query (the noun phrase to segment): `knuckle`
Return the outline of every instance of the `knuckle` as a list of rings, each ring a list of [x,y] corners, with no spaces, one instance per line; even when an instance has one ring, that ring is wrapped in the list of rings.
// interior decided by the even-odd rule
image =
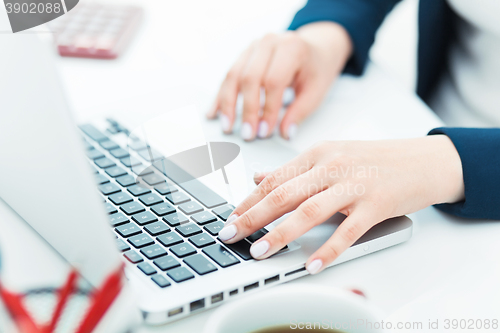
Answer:
[[[286,230],[285,230],[282,228],[276,228],[268,235],[272,236],[272,241],[273,245],[279,245],[286,244],[287,242],[287,235]]]
[[[246,73],[242,76],[241,81],[241,83],[243,87],[250,87],[254,85],[257,85],[259,80],[258,80],[257,76],[252,73]]]
[[[238,73],[236,69],[232,68],[226,73],[225,81],[233,81],[237,80],[238,77]]]
[[[357,240],[359,232],[360,229],[358,225],[354,223],[350,223],[352,224],[347,224],[343,229],[341,234],[344,239],[345,240],[350,243],[352,243]]]
[[[239,226],[240,226],[245,230],[251,230],[254,224],[254,220],[251,215],[252,214],[245,214],[240,217],[240,221],[238,221]]]
[[[271,202],[274,207],[278,208],[282,208],[286,206],[289,200],[290,196],[287,189],[281,186],[271,192],[270,197]]]
[[[278,180],[277,182],[277,177],[276,173],[269,173],[264,179],[259,186],[261,187],[266,194],[269,193],[274,190],[277,186]]]
[[[269,76],[267,77],[266,77],[263,83],[264,88],[267,90],[277,90],[281,85],[280,79],[273,76]]]
[[[321,207],[315,202],[310,200],[303,203],[303,204],[299,206],[299,213],[308,221],[315,221],[320,217],[321,213]]]
[[[326,256],[329,260],[332,260],[336,258],[340,255],[340,251],[338,250],[334,244],[330,243],[326,243],[324,246],[324,252]]]

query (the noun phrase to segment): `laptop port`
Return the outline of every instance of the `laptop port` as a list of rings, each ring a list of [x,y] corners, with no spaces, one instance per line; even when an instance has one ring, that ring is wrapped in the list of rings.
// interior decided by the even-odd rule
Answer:
[[[190,311],[192,312],[199,309],[204,308],[205,304],[205,299],[201,299],[190,303]]]
[[[280,278],[279,275],[277,275],[272,277],[271,277],[264,280],[264,284],[267,285],[267,284],[279,281]]]
[[[306,268],[304,267],[297,269],[293,271],[291,271],[285,274],[285,277],[288,276],[301,272],[306,270]]]
[[[223,293],[218,293],[220,294],[213,295],[211,298],[211,304],[213,304],[219,302],[223,300]]]
[[[237,295],[238,293],[238,289],[236,289],[229,292],[230,297],[231,296]]]
[[[244,287],[244,292],[246,292],[256,288],[258,288],[259,284],[259,282],[255,282],[255,283],[248,285]]]
[[[170,317],[174,316],[183,312],[183,307],[180,307],[169,311],[168,313],[168,317]]]

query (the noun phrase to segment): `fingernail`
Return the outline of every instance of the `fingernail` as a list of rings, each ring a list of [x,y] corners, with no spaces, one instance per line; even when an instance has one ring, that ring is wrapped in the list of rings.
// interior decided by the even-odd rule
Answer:
[[[254,182],[260,181],[261,175],[262,177],[262,173],[258,172],[256,172],[255,174],[254,172],[253,180],[254,178]]]
[[[269,250],[270,246],[269,242],[264,240],[254,244],[251,246],[250,251],[251,255],[255,258],[258,258],[262,256]]]
[[[222,241],[226,241],[231,239],[236,235],[237,231],[237,229],[235,225],[227,225],[229,226],[225,226],[219,233],[219,237]]]
[[[258,133],[257,134],[259,138],[266,138],[268,135],[268,131],[269,127],[267,122],[265,121],[260,121],[258,129]]]
[[[291,124],[288,129],[288,133],[287,133],[289,141],[290,140],[294,139],[297,133],[297,129],[298,129],[296,124]]]
[[[229,119],[226,115],[222,114],[221,113],[220,120],[223,132],[229,132],[230,128],[230,124]]]
[[[241,135],[244,140],[251,140],[253,137],[253,133],[252,127],[249,123],[245,122],[246,123],[243,123],[241,130]]]
[[[239,217],[238,214],[234,214],[232,215],[227,219],[226,223],[229,224],[233,222]]]
[[[318,259],[314,259],[306,268],[307,270],[310,274],[315,274],[321,269],[322,265],[323,265],[322,260]]]

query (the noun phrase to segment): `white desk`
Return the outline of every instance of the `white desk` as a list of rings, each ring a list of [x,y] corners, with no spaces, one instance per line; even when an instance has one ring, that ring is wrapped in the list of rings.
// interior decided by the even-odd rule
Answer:
[[[80,119],[91,118],[114,112],[141,112],[144,116],[193,104],[204,110],[210,103],[226,71],[241,51],[254,39],[269,31],[279,31],[287,25],[294,12],[302,5],[303,1],[278,0],[228,1],[149,1],[141,1],[146,10],[145,21],[133,42],[122,57],[115,61],[102,61],[79,59],[60,59],[60,68],[71,105]],[[372,302],[393,318],[427,323],[429,319],[496,318],[500,305],[500,289],[497,282],[500,278],[499,246],[500,222],[463,221],[443,214],[433,208],[428,208],[413,215],[414,224],[414,236],[409,242],[332,268],[316,276],[303,277],[300,281],[343,288],[355,287],[364,291]],[[314,142],[324,139],[378,139],[412,137],[426,135],[427,131],[441,124],[432,112],[415,97],[374,66],[372,65],[363,79],[344,77],[332,88],[320,109],[300,127],[297,139],[290,143],[294,148],[302,150]],[[21,237],[20,233],[31,234],[28,230],[10,225],[4,220],[0,220],[0,240],[4,257],[10,256],[4,267],[19,272],[25,265],[15,265],[16,258],[24,258],[33,248],[23,246],[12,240]],[[144,328],[142,332],[199,332],[212,311],[207,311],[166,326]],[[43,268],[43,262],[35,268]]]

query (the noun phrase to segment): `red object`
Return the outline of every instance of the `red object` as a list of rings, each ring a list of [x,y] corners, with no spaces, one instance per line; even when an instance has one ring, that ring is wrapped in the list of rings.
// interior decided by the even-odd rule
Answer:
[[[66,14],[56,19],[49,23],[50,28],[57,34],[55,39],[59,54],[63,56],[108,59],[116,59],[128,43],[141,20],[142,16],[142,9],[139,7],[119,5],[102,5],[94,3],[86,4],[79,3],[76,7]]]
[[[50,333],[54,331],[70,295],[74,292],[78,276],[77,272],[73,270],[70,274],[64,286],[58,292],[58,301],[50,321],[48,325],[38,325],[33,319],[24,306],[22,300],[25,295],[12,293],[8,291],[0,284],[0,297],[3,301],[12,318],[22,333]],[[91,298],[91,305],[88,311],[85,315],[76,333],[88,333],[92,332],[116,298],[120,292],[122,288],[123,267],[120,267],[117,271],[113,272],[105,281],[101,287],[93,291]]]

